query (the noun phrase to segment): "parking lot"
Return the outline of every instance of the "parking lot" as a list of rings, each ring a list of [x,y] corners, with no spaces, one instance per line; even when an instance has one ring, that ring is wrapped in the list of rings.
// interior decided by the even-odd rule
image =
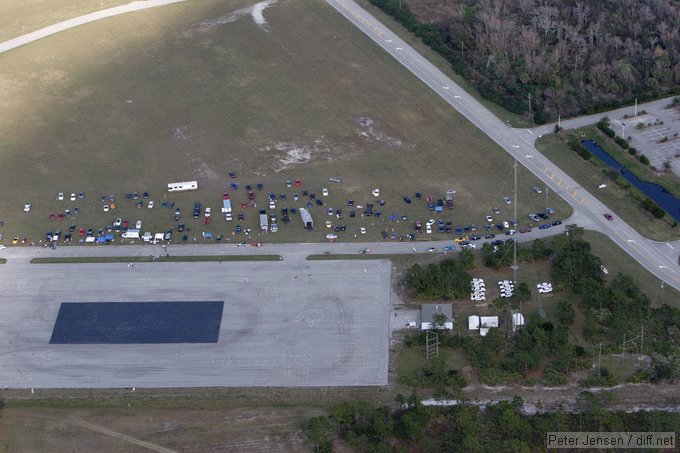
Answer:
[[[390,263],[384,260],[344,261],[218,263],[139,263],[131,269],[126,264],[36,265],[13,260],[2,267],[6,277],[0,281],[0,385],[18,388],[248,386],[332,386],[383,385],[387,383],[387,364],[390,311]],[[224,301],[218,343],[120,344],[49,344],[61,302],[154,302],[193,301]]]
[[[622,118],[611,118],[611,126],[618,136],[625,133],[625,137],[631,137],[630,145],[649,158],[651,166],[663,171],[668,165],[676,175],[680,175],[680,107],[674,108],[650,108],[645,112],[639,111],[637,117]]]

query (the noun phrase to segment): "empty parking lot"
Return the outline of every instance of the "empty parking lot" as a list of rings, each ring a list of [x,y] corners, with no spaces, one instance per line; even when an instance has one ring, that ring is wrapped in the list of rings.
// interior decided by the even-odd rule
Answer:
[[[387,383],[387,363],[390,299],[390,263],[384,260],[352,261],[209,263],[140,263],[130,268],[125,263],[101,264],[33,265],[12,260],[3,266],[4,275],[0,282],[0,385],[16,388],[92,387],[296,386],[383,385]],[[118,344],[50,344],[53,328],[62,302],[131,302],[224,301],[218,343]]]

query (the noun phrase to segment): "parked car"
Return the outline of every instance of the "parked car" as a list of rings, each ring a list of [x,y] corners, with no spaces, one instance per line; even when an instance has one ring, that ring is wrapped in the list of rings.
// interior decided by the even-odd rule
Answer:
[[[25,203],[24,206],[24,212],[26,213],[30,212],[32,205],[31,203]]]
[[[503,201],[508,205],[512,204],[511,203],[511,199],[507,196],[505,196],[504,198],[503,196]]]
[[[611,214],[607,213],[603,214],[603,216],[609,221],[613,221],[613,216]]]
[[[533,189],[537,194],[541,194],[542,193],[542,189],[540,187],[534,186]]]

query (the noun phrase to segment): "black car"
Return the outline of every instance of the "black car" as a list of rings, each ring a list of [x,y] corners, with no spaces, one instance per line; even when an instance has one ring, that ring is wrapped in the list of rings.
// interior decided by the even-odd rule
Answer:
[[[258,183],[257,185],[257,189],[258,191],[262,191],[263,189],[263,183]]]
[[[499,223],[500,224],[496,224],[496,227],[498,231],[503,231],[504,227],[503,224]]]
[[[501,240],[496,240],[490,243],[495,246],[499,246],[503,244],[503,241]]]
[[[149,197],[149,193],[148,191],[144,191],[143,193],[143,197],[144,199],[148,199]]]
[[[175,221],[177,221],[179,220],[181,211],[180,208],[176,208],[175,213]]]
[[[252,185],[248,184],[246,186],[246,190],[248,191],[252,190]]]
[[[403,197],[403,199],[406,204],[409,204],[413,201],[409,198],[411,197],[404,196],[406,197]]]
[[[355,210],[351,210],[350,213],[350,218],[355,218],[356,216],[356,212]]]
[[[295,215],[297,211],[297,209],[295,208],[290,208],[290,213],[291,215]]]
[[[556,220],[552,222],[552,225],[555,226],[561,225],[563,223],[559,220]]]
[[[420,192],[416,192],[415,194],[415,198],[419,200],[423,197],[422,196]]]
[[[352,207],[354,205],[354,201],[353,199],[349,199],[347,202],[347,206]]]
[[[387,239],[388,238],[388,234],[386,230],[383,230],[381,233],[383,239]]]
[[[485,239],[491,239],[495,238],[495,234],[489,233],[491,234],[484,235]]]
[[[132,194],[130,193],[126,193],[125,197],[128,201],[129,200],[132,198]]]
[[[178,232],[183,232],[185,227],[185,225],[183,224],[179,224],[178,227]]]
[[[198,219],[200,217],[201,207],[201,203],[199,202],[195,202],[193,212],[193,217],[194,219]]]
[[[443,207],[444,205],[444,201],[442,199],[438,199],[437,202],[437,206],[439,207]]]
[[[234,172],[229,172],[229,176],[233,179],[236,178],[236,173]]]
[[[323,205],[323,201],[320,199],[316,199],[316,201],[315,199],[316,203],[318,206],[322,206]]]

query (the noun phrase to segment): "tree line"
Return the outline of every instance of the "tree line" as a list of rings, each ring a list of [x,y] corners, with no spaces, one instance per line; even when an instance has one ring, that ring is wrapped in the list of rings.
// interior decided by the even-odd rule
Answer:
[[[636,98],[643,101],[680,92],[680,6],[679,2],[636,0],[607,0],[595,2],[580,0],[563,0],[556,2],[537,0],[498,1],[446,0],[419,1],[415,0],[370,0],[449,61],[454,69],[472,83],[483,96],[516,113],[527,114],[530,106],[536,123],[573,115],[601,111],[632,102]]]
[[[483,408],[472,406],[435,407],[422,405],[414,392],[408,398],[397,396],[396,407],[378,406],[362,401],[345,402],[331,407],[328,416],[315,417],[309,420],[306,427],[306,435],[315,452],[332,452],[335,438],[340,438],[357,451],[372,453],[422,451],[433,452],[438,451],[495,452],[521,452],[546,451],[546,433],[558,431],[565,432],[673,432],[680,426],[680,414],[661,412],[637,412],[633,413],[615,412],[606,409],[607,397],[585,392],[578,397],[578,411],[574,413],[557,412],[526,415],[522,411],[524,403],[521,398],[489,404]]]

